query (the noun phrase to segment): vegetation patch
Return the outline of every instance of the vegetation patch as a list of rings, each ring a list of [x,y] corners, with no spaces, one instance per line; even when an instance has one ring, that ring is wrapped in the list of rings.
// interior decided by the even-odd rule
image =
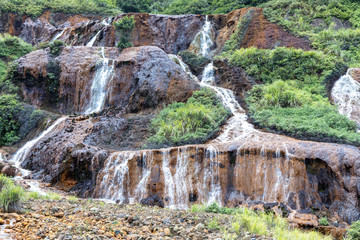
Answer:
[[[273,213],[258,212],[245,208],[234,208],[220,207],[216,202],[208,206],[202,205],[193,205],[190,212],[207,212],[225,214],[233,215],[231,226],[231,232],[235,232],[235,234],[231,234],[227,232],[224,232],[225,239],[237,239],[243,237],[242,232],[244,229],[251,233],[274,238],[280,240],[291,240],[295,239],[304,240],[312,239],[323,240],[329,240],[333,238],[330,236],[325,236],[315,231],[304,231],[290,227],[286,219],[280,217],[276,217]],[[214,218],[207,224],[210,229],[218,227]]]
[[[1,174],[0,175],[0,205],[3,211],[6,212],[20,212],[21,210],[21,202],[24,198],[24,190],[19,186],[15,185],[15,183],[9,178]]]
[[[133,46],[133,44],[130,40],[131,34],[135,26],[135,21],[134,16],[128,17],[130,16],[126,16],[114,23],[114,26],[117,31],[120,32],[121,36],[120,35],[120,40],[117,45],[118,48],[123,49],[128,48]]]
[[[219,100],[214,91],[208,88],[203,88],[199,91],[195,91],[192,97],[188,99],[186,103],[174,103],[169,105],[160,111],[151,123],[151,129],[154,134],[147,141],[147,147],[159,147],[177,145],[203,143],[217,133],[223,123],[224,124],[227,118],[230,114],[229,110],[225,108]]]
[[[43,0],[2,0],[0,4],[0,12],[12,12],[20,14],[25,14],[33,17],[37,17],[41,15],[45,10],[50,10],[53,12],[60,12],[72,14],[89,13],[94,14],[115,15],[120,13],[120,11],[117,7],[115,0],[59,0],[55,1]]]

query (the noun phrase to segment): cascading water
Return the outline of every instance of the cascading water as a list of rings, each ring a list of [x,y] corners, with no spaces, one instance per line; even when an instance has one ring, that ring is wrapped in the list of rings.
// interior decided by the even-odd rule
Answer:
[[[101,48],[102,60],[96,72],[92,83],[90,95],[90,102],[87,108],[84,113],[85,114],[89,114],[93,113],[98,112],[102,109],[105,102],[106,92],[106,85],[109,79],[109,78],[113,76],[114,68],[114,60],[111,60],[105,57],[105,48],[103,47]],[[110,61],[112,61],[112,64],[109,64]]]
[[[21,163],[27,158],[30,151],[40,140],[47,136],[51,133],[62,123],[68,118],[66,117],[62,117],[58,119],[53,123],[53,124],[44,131],[36,138],[27,142],[24,146],[19,149],[9,161],[14,163],[15,167],[19,168],[22,172],[23,174],[28,175],[29,171],[20,168]]]
[[[66,29],[64,28],[61,32],[55,35],[55,37],[50,41],[53,42],[61,37],[64,33]]]
[[[350,119],[357,122],[360,127],[360,83],[354,80],[350,74],[351,69],[348,69],[347,73],[338,80],[335,83],[332,89],[331,96],[335,104],[338,105],[338,109],[341,114],[346,116]]]
[[[204,57],[208,56],[212,47],[214,46],[214,33],[213,28],[211,23],[208,19],[208,16],[206,16],[205,24],[203,26],[200,32],[197,33],[193,41],[190,46],[190,50],[191,49],[196,53],[201,55]]]
[[[104,31],[104,28],[108,27],[110,25],[112,18],[110,17],[111,18],[104,19],[101,23],[104,27],[100,30],[99,30],[95,36],[91,38],[91,40],[85,45],[88,47],[92,47],[94,44],[99,34],[103,31]]]

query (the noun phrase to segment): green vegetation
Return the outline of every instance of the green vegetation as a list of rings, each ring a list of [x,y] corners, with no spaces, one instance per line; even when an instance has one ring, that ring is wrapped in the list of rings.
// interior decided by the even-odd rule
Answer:
[[[315,49],[320,50],[329,55],[344,59],[350,67],[357,67],[360,60],[360,28],[360,11],[358,7],[358,1],[352,0],[341,0],[337,1],[327,0],[316,0],[312,1],[302,0],[274,0],[264,4],[264,13],[268,20],[276,23],[280,26],[298,36],[308,38]],[[348,28],[340,28],[348,21],[352,26]]]
[[[203,88],[199,91],[195,91],[192,97],[188,99],[186,103],[174,103],[169,105],[160,111],[156,117],[151,121],[151,127],[154,135],[147,140],[149,146],[153,147],[158,146],[176,145],[202,143],[213,136],[218,131],[220,126],[224,123],[230,113],[222,104],[212,90],[208,88]]]
[[[22,104],[18,95],[19,88],[15,85],[13,78],[14,74],[18,65],[9,63],[10,62],[32,51],[33,47],[16,37],[6,34],[4,35],[0,35],[0,146],[5,145],[11,145],[24,137],[45,117],[45,113],[39,110],[37,110],[32,106]]]
[[[330,225],[328,219],[325,217],[323,217],[319,219],[319,224],[323,226],[329,226]]]
[[[76,14],[83,13],[87,13],[109,15],[114,15],[120,13],[120,10],[116,6],[116,0],[51,0],[2,0],[0,4],[0,12],[14,12],[20,14],[25,14],[33,17],[37,17],[41,15],[45,10],[50,10],[53,12],[73,13]]]
[[[56,41],[48,42],[41,42],[38,46],[37,48],[39,49],[43,49],[50,48],[50,53],[56,56],[58,56],[61,52],[64,46],[66,45],[65,42],[64,42],[60,40],[54,40]]]
[[[201,73],[210,60],[208,58],[201,56],[197,55],[191,51],[185,50],[178,53],[178,55],[182,58],[183,62],[190,66],[192,71],[197,75]]]
[[[360,135],[356,132],[357,128],[356,124],[338,113],[337,109],[329,103],[326,91],[326,86],[331,79],[339,77],[346,68],[342,60],[319,51],[306,51],[290,48],[291,49],[281,47],[273,50],[262,50],[254,48],[242,49],[225,52],[223,56],[227,57],[232,65],[240,66],[246,70],[246,72],[257,79],[261,80],[265,84],[255,86],[247,95],[246,101],[248,105],[251,118],[255,124],[270,131],[283,133],[297,138],[331,142],[348,143],[356,145],[360,145]]]
[[[126,16],[114,23],[114,26],[117,31],[120,32],[121,36],[120,35],[120,40],[117,45],[118,48],[123,49],[134,46],[132,42],[130,42],[130,37],[133,30],[135,26],[135,21],[134,16],[128,17],[130,16]]]
[[[360,240],[360,221],[356,221],[351,224],[350,228],[347,233],[347,238],[345,239],[350,240]]]
[[[295,239],[306,240],[328,240],[332,239],[331,236],[326,236],[314,231],[304,231],[297,229],[291,228],[284,218],[274,216],[272,213],[257,212],[244,208],[233,208],[221,207],[216,203],[214,203],[209,206],[199,205],[193,205],[190,212],[208,212],[233,215],[230,229],[223,229],[225,239],[238,239],[241,235],[243,230],[247,231],[253,234],[257,234],[263,236],[271,237],[278,240],[291,240]],[[208,228],[213,229],[219,226],[217,223],[216,218],[213,218],[208,224]],[[233,236],[228,232],[235,232],[237,236]]]
[[[3,211],[6,212],[20,212],[21,210],[21,202],[24,198],[24,190],[19,186],[15,185],[15,183],[9,178],[1,174],[0,175],[0,205]]]

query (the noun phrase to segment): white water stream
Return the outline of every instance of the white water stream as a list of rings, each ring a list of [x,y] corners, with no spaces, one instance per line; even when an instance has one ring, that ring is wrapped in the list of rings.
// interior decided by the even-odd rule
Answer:
[[[55,35],[55,37],[50,41],[53,42],[61,37],[64,33],[66,29],[64,28],[61,32]]]
[[[110,24],[112,20],[112,18],[110,17],[108,18],[103,20],[101,23],[104,27],[100,30],[99,30],[95,36],[91,38],[91,39],[86,45],[86,46],[91,47],[93,46],[98,36],[106,27],[110,26]]]
[[[335,104],[338,105],[338,109],[341,114],[346,116],[350,119],[358,123],[360,127],[360,83],[353,79],[353,77],[349,74],[352,69],[348,69],[347,73],[338,80],[335,83],[332,89],[331,96]]]
[[[109,59],[105,57],[105,48],[103,47],[101,48],[102,60],[96,72],[92,83],[90,95],[90,102],[87,108],[84,112],[84,114],[89,114],[93,113],[98,112],[103,108],[107,91],[106,87],[107,83],[112,76],[113,76],[114,70],[114,61]],[[112,64],[110,64],[110,61],[112,61]]]

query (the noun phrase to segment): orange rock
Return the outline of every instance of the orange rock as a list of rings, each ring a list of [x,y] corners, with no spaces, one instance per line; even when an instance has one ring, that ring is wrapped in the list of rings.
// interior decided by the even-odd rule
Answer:
[[[312,214],[302,214],[295,211],[293,211],[289,216],[287,219],[289,222],[289,223],[294,225],[298,227],[317,227],[318,225],[318,217]]]

